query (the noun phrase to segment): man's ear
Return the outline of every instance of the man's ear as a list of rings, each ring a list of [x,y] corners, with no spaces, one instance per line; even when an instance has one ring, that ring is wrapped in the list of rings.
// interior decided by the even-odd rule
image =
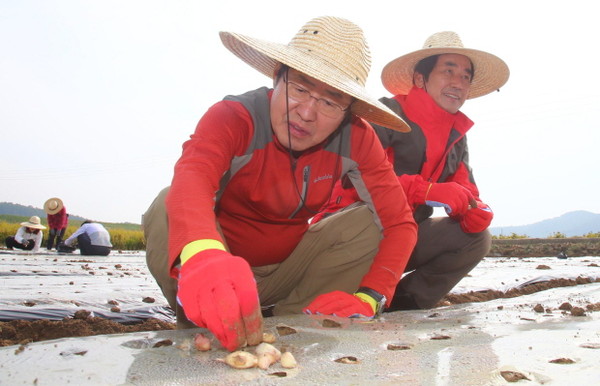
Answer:
[[[415,86],[419,88],[424,88],[425,84],[425,82],[423,74],[416,72],[415,72],[413,76],[413,81]]]

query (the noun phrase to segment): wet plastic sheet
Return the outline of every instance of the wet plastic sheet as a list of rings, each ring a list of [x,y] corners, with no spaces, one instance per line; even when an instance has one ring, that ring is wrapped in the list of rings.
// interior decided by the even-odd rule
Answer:
[[[130,324],[142,322],[147,319],[152,318],[162,320],[168,322],[175,322],[175,315],[170,307],[159,306],[128,310],[125,312],[115,312],[99,310],[90,310],[86,308],[90,313],[90,317],[100,317],[124,324]],[[13,320],[26,320],[30,321],[43,319],[48,320],[60,320],[73,317],[77,310],[62,309],[56,308],[38,308],[26,311],[22,309],[17,308],[13,309],[4,309],[0,310],[0,320],[5,322]]]
[[[71,254],[44,253],[35,254],[18,251],[0,251],[0,320],[5,321],[20,319],[27,320],[46,319],[57,320],[73,316],[76,311],[83,310],[91,312],[91,316],[97,316],[123,323],[136,323],[152,317],[174,323],[174,315],[154,279],[147,269],[144,252],[112,253],[108,256],[83,256],[77,253]]]
[[[565,299],[580,307],[600,301],[600,282],[582,286],[557,288],[516,298],[498,299],[493,301],[442,307],[434,312],[426,310],[387,313],[374,320],[300,315],[266,318],[266,330],[277,332],[276,325],[292,326],[297,333],[278,336],[274,346],[292,352],[299,366],[289,370],[276,363],[267,370],[256,368],[241,370],[231,369],[221,360],[227,353],[205,329],[175,330],[67,338],[0,348],[0,373],[3,384],[86,385],[305,385],[359,385],[508,385],[502,374],[508,372],[519,374],[527,378],[518,384],[555,385],[600,384],[600,374],[597,369],[600,344],[600,312],[592,312],[582,317],[570,315],[557,308]],[[198,331],[206,334],[212,340],[212,349],[206,352],[197,351],[191,342]],[[356,358],[356,364],[340,364],[336,359],[350,356]],[[336,320],[341,327],[327,327],[322,323],[325,318]],[[552,312],[537,313],[533,306],[540,302]],[[551,361],[562,358],[572,360],[571,364],[558,364]],[[401,350],[390,349],[390,345],[407,347]],[[282,379],[273,374],[285,374]]]
[[[61,319],[72,316],[77,310],[88,310],[94,315],[125,323],[132,323],[152,317],[174,323],[174,316],[159,288],[146,265],[144,252],[114,252],[107,256],[82,256],[77,253],[64,255],[55,253],[33,254],[25,252],[0,250],[0,320],[6,321],[17,319]],[[452,290],[453,294],[474,291],[497,290],[505,291],[538,282],[561,278],[575,279],[580,276],[600,278],[600,257],[584,257],[561,259],[554,257],[538,258],[486,258]],[[119,312],[110,311],[115,305],[119,307]]]

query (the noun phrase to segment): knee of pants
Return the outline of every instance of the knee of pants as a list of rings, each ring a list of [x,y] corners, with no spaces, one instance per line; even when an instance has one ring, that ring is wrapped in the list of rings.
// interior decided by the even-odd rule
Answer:
[[[313,233],[319,232],[325,235],[328,241],[334,244],[343,244],[360,236],[364,238],[373,238],[374,245],[378,245],[382,234],[374,222],[373,215],[366,205],[362,205],[348,209],[325,218],[310,227],[308,232]],[[370,232],[365,232],[368,228],[372,228]]]
[[[473,245],[472,250],[474,251],[473,255],[480,255],[482,259],[490,250],[492,242],[492,235],[487,229],[482,232],[473,235],[475,239],[472,245]]]

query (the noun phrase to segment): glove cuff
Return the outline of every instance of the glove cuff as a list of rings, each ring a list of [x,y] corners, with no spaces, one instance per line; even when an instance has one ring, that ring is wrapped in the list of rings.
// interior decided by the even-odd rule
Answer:
[[[217,240],[209,239],[205,239],[203,240],[197,240],[187,244],[182,250],[180,257],[181,265],[182,265],[198,253],[208,249],[215,249],[219,250],[226,251],[223,243]]]
[[[384,308],[387,301],[386,297],[378,292],[370,288],[366,287],[360,287],[354,295],[363,301],[369,304],[372,308],[375,316],[380,315],[383,311]]]
[[[378,308],[378,304],[376,300],[372,297],[366,294],[359,292],[355,293],[354,292],[354,296],[358,297],[360,300],[370,305],[373,311],[373,314],[376,315],[377,313]]]
[[[415,197],[418,197],[419,199],[417,203],[421,205],[426,203],[427,197],[434,183],[427,181],[422,181],[418,186],[415,192]]]

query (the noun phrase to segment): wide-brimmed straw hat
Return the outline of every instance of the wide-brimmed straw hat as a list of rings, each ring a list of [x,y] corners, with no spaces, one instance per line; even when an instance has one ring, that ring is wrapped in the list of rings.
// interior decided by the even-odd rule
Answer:
[[[64,206],[62,200],[59,198],[54,197],[49,199],[44,203],[44,211],[48,214],[52,215],[58,213],[63,207]]]
[[[356,25],[348,20],[336,17],[325,16],[313,19],[303,26],[287,45],[257,39],[231,32],[220,32],[221,39],[226,48],[255,69],[271,78],[275,76],[275,68],[280,62],[355,98],[354,102],[351,106],[351,112],[371,122],[402,132],[407,132],[411,129],[401,118],[380,102],[366,93],[365,87],[371,64],[370,52],[362,30]]]
[[[21,226],[23,226],[34,229],[40,229],[42,230],[47,228],[43,225],[41,223],[40,217],[36,216],[31,216],[29,220],[30,221],[20,223]]]
[[[413,86],[413,77],[416,64],[423,59],[433,55],[446,54],[458,54],[466,56],[471,60],[474,68],[474,78],[471,84],[467,100],[485,95],[498,89],[506,83],[509,77],[509,68],[503,60],[492,54],[478,50],[465,48],[458,34],[450,31],[434,33],[425,42],[423,48],[397,58],[388,63],[384,68],[381,76],[384,87],[394,95],[406,95]]]

